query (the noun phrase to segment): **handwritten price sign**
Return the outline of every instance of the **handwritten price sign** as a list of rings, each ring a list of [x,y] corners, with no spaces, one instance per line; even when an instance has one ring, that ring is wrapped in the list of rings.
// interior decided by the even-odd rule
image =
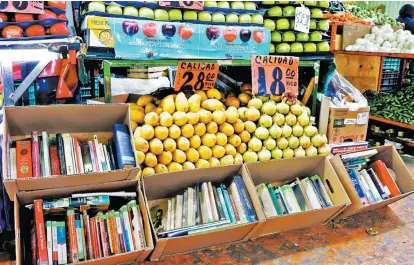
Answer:
[[[296,7],[295,19],[295,23],[294,30],[306,33],[309,33],[310,21],[310,10],[307,8],[303,6],[299,6],[301,7]]]
[[[261,96],[270,95],[280,95],[288,91],[298,94],[298,74],[299,58],[290,56],[252,56],[252,90],[253,94]]]
[[[39,14],[43,14],[44,6],[44,1],[0,1],[0,12],[7,12],[22,13]]]
[[[216,63],[210,63],[188,62],[179,62],[177,67],[177,71],[174,86],[175,91],[188,90],[206,90],[214,87],[216,82],[219,69],[219,65]]]
[[[159,5],[161,6],[170,7],[180,8],[187,9],[199,10],[203,10],[204,2],[202,1],[159,1]]]

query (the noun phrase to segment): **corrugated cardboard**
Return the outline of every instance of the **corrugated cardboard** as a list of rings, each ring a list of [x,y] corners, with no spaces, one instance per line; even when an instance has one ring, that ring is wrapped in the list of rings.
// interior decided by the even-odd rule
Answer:
[[[349,197],[352,203],[351,205],[335,218],[337,220],[345,218],[349,216],[377,209],[406,197],[414,192],[414,179],[413,177],[399,155],[394,146],[389,145],[385,146],[376,147],[379,153],[371,158],[372,161],[381,160],[396,173],[396,182],[400,190],[403,194],[399,196],[384,200],[378,203],[367,205],[369,206],[363,206],[355,189],[339,156],[338,155],[330,159],[330,161]]]
[[[330,108],[328,131],[327,137],[329,143],[341,143],[347,141],[365,141],[367,133],[368,124],[369,116],[369,106],[364,108],[360,108],[355,111],[353,111],[347,108]]]
[[[327,223],[349,205],[350,201],[342,185],[329,162],[325,156],[308,157],[274,160],[264,162],[246,163],[245,165],[250,176],[255,186],[265,183],[269,183],[289,181],[299,178],[312,176],[317,174],[321,177],[322,181],[326,188],[334,206],[327,208],[273,217],[274,218],[266,218],[266,220],[253,234],[251,238],[253,239],[270,234],[307,227],[321,223]]]
[[[89,261],[82,262],[78,264],[99,265],[133,264],[145,260],[154,248],[149,219],[144,197],[140,187],[140,181],[136,180],[127,180],[113,183],[107,183],[95,185],[78,186],[68,187],[60,189],[56,189],[22,192],[17,192],[15,196],[14,204],[15,222],[16,248],[16,265],[24,264],[25,256],[23,244],[24,240],[30,240],[30,234],[23,230],[21,234],[21,227],[28,227],[34,216],[21,216],[21,208],[25,205],[33,203],[33,200],[38,199],[45,199],[69,197],[74,193],[124,191],[136,191],[138,195],[137,201],[143,215],[143,222],[147,247],[143,250],[126,253]],[[26,257],[30,262],[31,256]]]
[[[238,165],[223,166],[210,168],[190,170],[145,176],[143,182],[143,188],[149,211],[148,203],[154,200],[171,197],[183,192],[187,188],[203,182],[221,183],[230,179],[237,174],[242,176],[257,216],[259,221],[253,223],[245,224],[209,233],[171,238],[158,238],[152,225],[152,220],[151,224],[156,244],[154,251],[151,255],[150,259],[155,260],[172,255],[192,252],[207,248],[245,241],[251,236],[264,220],[264,214],[262,210],[252,182],[243,164]]]
[[[99,141],[102,142],[111,138],[113,134],[113,125],[116,123],[122,123],[128,125],[131,136],[129,106],[126,104],[108,104],[104,105],[60,105],[25,107],[4,107],[3,147],[7,145],[7,135],[10,135],[12,141],[23,139],[31,139],[31,131],[47,131],[48,134],[65,133],[69,133],[74,136],[78,136],[81,141],[92,140],[94,134],[98,135]],[[22,178],[15,180],[6,179],[7,173],[7,165],[6,156],[7,148],[3,148],[2,159],[4,184],[11,200],[14,200],[14,194],[19,191],[37,190],[71,186],[84,185],[96,183],[111,182],[136,178],[139,171],[139,166],[132,169],[120,170],[115,170],[108,172],[80,174],[65,176],[55,176],[35,178]],[[132,138],[131,139],[132,147],[135,149]]]

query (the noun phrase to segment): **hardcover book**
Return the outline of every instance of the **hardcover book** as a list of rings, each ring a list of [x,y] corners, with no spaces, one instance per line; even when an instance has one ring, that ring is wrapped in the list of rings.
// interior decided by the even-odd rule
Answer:
[[[126,125],[122,124],[115,124],[114,127],[113,140],[115,144],[116,155],[117,159],[117,169],[123,169],[132,168],[136,166],[135,157],[131,144],[131,139]]]
[[[32,161],[31,142],[29,141],[22,140],[20,141],[16,141],[16,162],[17,174],[17,178],[28,178],[33,176],[32,171]]]

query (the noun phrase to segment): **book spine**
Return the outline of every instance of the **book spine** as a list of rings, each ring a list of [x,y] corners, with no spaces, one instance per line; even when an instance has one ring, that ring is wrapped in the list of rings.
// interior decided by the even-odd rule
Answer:
[[[125,244],[125,252],[127,252],[131,251],[130,248],[131,250],[129,239],[128,241],[127,229],[125,225],[124,216],[123,218],[123,214],[124,213],[120,212],[120,221],[123,232],[123,240]]]
[[[94,143],[92,141],[88,141],[89,149],[91,157],[91,161],[93,170],[93,172],[99,172],[99,167],[97,162],[96,153],[94,146]]]
[[[175,228],[180,228],[182,227],[183,211],[183,195],[177,195],[176,198],[176,209],[175,224]]]
[[[72,175],[75,173],[73,165],[73,162],[71,148],[71,139],[69,135],[70,134],[62,134],[63,140],[64,150],[64,154],[66,166],[66,171],[67,175]]]
[[[236,211],[237,211],[239,216],[240,222],[245,223],[249,222],[241,202],[240,196],[237,189],[235,182],[233,181],[230,186],[231,196],[233,197],[234,203],[236,207]]]
[[[170,198],[168,201],[167,216],[166,231],[172,230],[171,227],[171,220],[172,216],[171,212],[172,206],[171,204],[172,202]]]
[[[109,156],[108,149],[106,145],[103,145],[103,149],[105,157],[106,164],[108,168],[109,172],[110,171],[114,169],[111,165],[111,162]]]
[[[228,191],[224,185],[222,185],[222,189],[226,205],[227,209],[229,213],[231,223],[237,222],[236,221],[235,214],[233,210],[232,203],[231,205],[230,197]]]
[[[180,227],[187,227],[187,199],[188,195],[187,197],[187,191],[184,191],[183,200],[183,211],[182,226]]]
[[[209,198],[211,206],[213,216],[213,220],[215,221],[219,221],[219,214],[217,208],[216,201],[213,192],[213,188],[211,182],[208,182],[208,188]]]
[[[113,239],[114,249],[115,254],[121,254],[120,242],[119,240],[117,226],[115,214],[114,210],[110,212],[110,216],[111,234]]]
[[[49,148],[50,158],[51,170],[51,174],[54,175],[61,175],[60,168],[57,146],[55,145],[51,145]]]
[[[118,167],[117,169],[117,164],[115,160],[115,154],[113,145],[113,141],[111,140],[109,140],[107,144],[108,153],[111,164],[112,171],[113,170],[119,169]]]
[[[370,189],[367,182],[365,180],[358,171],[355,171],[360,182],[367,199],[369,203],[374,203],[377,201],[374,198],[373,194]]]
[[[176,203],[175,198],[172,198],[171,201],[171,214],[170,223],[171,221],[170,227],[171,229],[175,229],[175,207]]]
[[[72,162],[75,175],[79,173],[77,161],[75,149],[75,146],[73,137],[70,137],[70,144],[71,152]]]
[[[69,240],[69,261],[72,263],[78,263],[79,261],[77,238],[77,237],[75,214],[73,210],[68,210],[67,213],[68,236]]]
[[[359,172],[361,177],[364,178],[364,179],[369,187],[372,193],[373,198],[376,202],[381,201],[382,201],[382,199],[375,185],[365,169]]]
[[[30,141],[16,141],[16,162],[17,174],[17,178],[28,178],[33,176],[32,171],[32,166],[31,149],[31,145]]]
[[[100,258],[99,251],[99,245],[97,240],[96,217],[92,217],[89,219],[90,223],[90,232],[92,245],[91,245],[93,256],[92,255],[93,259],[95,259]]]
[[[219,220],[221,220],[225,219],[225,217],[221,202],[216,188],[214,186],[212,187],[213,191],[214,199],[217,205],[218,214]]]
[[[16,148],[10,148],[10,164],[10,179],[17,179],[17,175],[16,158]]]
[[[323,185],[322,181],[319,176],[316,175],[312,177],[313,178],[311,179],[315,181],[315,187],[316,185],[321,194],[328,208],[329,207],[333,206],[333,204],[324,185]]]
[[[267,187],[267,188],[269,192],[269,194],[273,202],[275,210],[276,210],[277,215],[282,215],[282,212],[278,203],[278,201],[276,197],[276,195],[273,188],[272,184],[268,184]]]
[[[301,193],[305,200],[307,210],[309,210],[313,209],[310,202],[305,190],[302,184],[302,183],[299,178],[295,178],[297,179],[297,184],[299,188]]]
[[[279,189],[276,189],[275,192],[276,197],[278,201],[278,203],[282,211],[282,214],[288,214],[288,213],[285,201],[284,200]]]
[[[103,256],[104,258],[103,252],[103,248],[101,240],[100,223],[100,213],[98,213],[94,220],[95,226],[96,241],[98,252],[98,257],[102,258]]]
[[[399,188],[394,179],[390,173],[385,163],[381,160],[376,160],[378,161],[373,162],[370,166],[374,171],[376,175],[383,185],[386,186],[390,193],[390,198],[401,195],[401,192]]]
[[[44,155],[44,161],[45,172],[44,176],[50,176],[51,174],[50,158],[49,151],[49,139],[48,135],[46,131],[43,131],[42,134],[42,147]]]
[[[120,244],[120,251],[121,253],[125,253],[126,251],[125,241],[124,238],[123,231],[120,218],[119,212],[115,212],[114,214],[116,223],[118,239]]]
[[[58,265],[58,261],[59,257],[58,252],[59,251],[58,244],[58,234],[57,230],[58,222],[54,221],[52,223],[52,264],[54,265]]]
[[[98,164],[99,172],[103,172],[103,170],[101,158],[99,144],[98,137],[99,136],[95,135],[93,137],[93,149],[95,156],[97,164]]]
[[[41,169],[40,156],[39,137],[39,133],[38,131],[34,131],[31,133],[32,147],[32,154],[31,152],[32,158],[32,162],[33,176],[36,177],[41,177]]]
[[[86,243],[85,241],[86,251],[86,260],[91,260],[94,258],[93,251],[93,245],[92,241],[91,232],[90,219],[86,211],[84,211],[83,216],[84,231],[85,237]]]
[[[192,210],[193,212],[193,198],[194,198],[193,194],[194,190],[192,188],[188,188],[187,193],[188,200],[187,205],[187,226],[189,227],[193,226],[193,215]]]
[[[306,194],[309,200],[312,209],[321,209],[322,207],[320,204],[316,194],[315,193],[314,189],[312,187],[309,179],[307,178],[306,178],[301,181],[301,182],[304,188]]]
[[[111,217],[112,213],[110,212],[108,213],[107,214],[107,219],[106,221],[109,240],[110,252],[112,254],[117,254],[115,253],[116,243],[114,241],[115,237],[114,239],[112,232],[113,228],[111,222]]]
[[[289,190],[287,185],[280,187],[280,189],[281,193],[286,204],[287,208],[289,212],[289,214],[296,213],[297,211],[297,210],[291,199],[289,197]]]
[[[57,230],[58,250],[58,264],[60,265],[67,264],[67,251],[66,234],[65,223],[63,220],[62,222],[58,222],[57,226]]]
[[[80,148],[81,148],[81,152],[83,161],[84,173],[88,173],[93,172],[93,170],[91,158],[90,154],[89,145],[88,143],[81,143]]]
[[[133,232],[137,248],[137,250],[140,250],[146,247],[146,242],[144,232],[144,228],[142,222],[142,217],[138,208],[138,206],[135,200],[133,200],[128,203],[128,207],[130,207],[132,215],[132,218]],[[172,217],[172,222],[175,223],[175,213]],[[174,206],[178,203],[174,202],[176,203],[173,206],[174,210],[176,207]]]
[[[45,225],[44,220],[43,211],[42,200],[34,200],[33,205],[34,203],[34,213],[36,228],[38,255],[39,265],[47,265],[49,264],[48,259],[48,251],[46,239]]]
[[[350,169],[349,171],[348,169],[348,174],[358,195],[360,198],[362,204],[364,205],[368,205],[369,203],[367,198],[366,198],[363,190],[358,177],[355,170],[354,169]]]
[[[6,150],[6,160],[7,168],[3,169],[3,170],[5,174],[5,178],[7,179],[11,179],[11,171],[10,154],[10,149],[12,146],[11,137],[10,139],[10,134],[8,134],[5,136],[2,137],[6,137],[6,142],[5,146]],[[16,162],[17,164],[17,161]]]
[[[46,224],[46,231],[47,247],[48,259],[49,265],[53,265],[53,244],[52,227],[52,223],[51,221],[47,221]]]
[[[75,216],[76,233],[77,239],[78,250],[79,260],[83,260],[85,259],[85,255],[84,236],[82,224],[82,220],[80,214],[76,213]]]
[[[231,221],[230,214],[227,208],[226,203],[225,201],[223,192],[221,187],[217,188],[217,193],[219,197],[220,202],[222,210],[223,210],[224,218],[227,220]]]
[[[200,185],[198,182],[195,189],[195,200],[196,204],[195,217],[195,225],[197,225],[201,223],[202,222],[201,217],[201,213],[200,196]]]
[[[105,221],[104,214],[101,213],[98,217],[98,225],[99,223],[101,241],[103,257],[108,257],[109,255],[109,250],[108,252],[109,247],[109,243],[107,239],[107,234],[105,225]]]
[[[211,204],[209,198],[208,187],[207,183],[203,183],[201,186],[202,191],[203,203],[201,204],[205,205],[202,207],[204,208],[203,215],[203,224],[213,222],[213,216],[211,208]]]
[[[116,154],[118,165],[117,164],[118,169],[122,169],[135,167],[136,164],[135,159],[135,155],[134,155],[131,143],[131,139],[127,129],[127,126],[123,124],[115,124],[113,128],[114,131],[113,136],[113,142],[114,140]]]
[[[134,248],[134,244],[132,236],[131,225],[128,212],[127,206],[122,206],[121,209],[120,208],[122,214],[125,228],[125,233],[127,241],[128,252],[136,250]]]
[[[272,203],[270,194],[268,189],[265,184],[261,183],[263,184],[258,185],[257,188],[257,193],[262,205],[262,207],[266,216],[266,217],[270,218],[271,217],[277,216],[277,213],[275,207]]]
[[[41,173],[43,177],[46,176],[46,173],[44,160],[44,156],[43,141],[41,137],[39,141],[40,149],[40,155],[41,169]]]
[[[257,216],[249,195],[247,189],[243,180],[241,176],[237,176],[234,178],[239,191],[241,196],[241,198],[244,202],[247,214],[250,222],[254,222],[258,220]]]
[[[323,197],[316,185],[314,181],[310,179],[310,185],[313,189],[314,190],[320,204],[322,208],[324,208],[328,207],[324,199],[323,198]]]
[[[109,222],[109,215],[110,214],[106,213],[102,215],[104,230],[105,228],[106,240],[106,247],[107,245],[108,256],[110,256],[114,254],[113,249],[111,237],[111,234]]]
[[[74,136],[73,139],[73,144],[74,152],[77,168],[77,172],[81,174],[82,173],[84,173],[83,162],[81,155],[80,146],[80,142],[78,138],[79,137]]]
[[[240,222],[242,221],[240,217],[240,214],[237,210],[237,209],[233,194],[232,193],[231,187],[230,187],[227,189],[228,197],[229,195],[230,205],[233,211],[236,222]]]
[[[56,138],[58,150],[59,165],[60,169],[61,175],[66,175],[66,169],[65,154],[63,140],[63,138],[61,134],[56,134]]]
[[[31,245],[32,257],[31,255],[32,264],[37,264],[38,258],[37,260],[38,250],[37,246],[36,223],[35,225],[32,221],[31,225],[32,225],[30,232],[31,240]]]
[[[104,172],[108,171],[108,169],[105,158],[103,147],[102,143],[99,143],[98,146],[99,151],[98,152],[99,159],[101,163],[102,167],[102,169]]]
[[[375,186],[376,189],[380,195],[382,199],[384,199],[388,198],[388,197],[384,190],[382,183],[381,183],[373,170],[374,169],[367,169],[366,171],[368,174],[370,178]]]

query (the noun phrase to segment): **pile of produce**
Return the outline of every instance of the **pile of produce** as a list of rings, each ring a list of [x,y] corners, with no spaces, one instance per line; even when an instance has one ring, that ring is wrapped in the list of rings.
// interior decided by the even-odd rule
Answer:
[[[390,24],[387,24],[380,27],[374,26],[371,31],[371,34],[367,34],[362,38],[358,38],[355,44],[349,45],[344,49],[347,51],[375,52],[398,53],[414,53],[414,37],[410,31],[400,29],[394,32],[394,31]]]
[[[333,13],[327,12],[329,13],[325,13],[323,17],[330,20],[332,22],[343,22],[358,23],[362,24],[371,25],[371,22],[363,19],[358,18],[354,16],[351,13],[347,12],[341,12]]]
[[[141,96],[136,103],[130,103],[131,116],[137,160],[143,169],[143,175],[189,169],[210,167],[265,160],[306,156],[311,156],[319,154],[330,154],[326,136],[318,134],[317,128],[309,123],[310,109],[300,104],[296,99],[294,95],[288,94],[281,97],[251,97],[251,85],[243,85],[243,92],[238,95],[230,94],[226,97],[216,89],[211,89],[206,91],[197,91],[192,95],[187,96],[182,92],[176,95],[169,95],[161,100],[149,95]]]
[[[370,115],[371,115],[399,122],[405,123],[410,125],[414,125],[414,87],[412,86],[403,89],[395,94],[379,93],[375,91],[367,91],[363,94],[367,98],[370,108]]]
[[[390,17],[387,13],[384,13],[376,12],[372,10],[368,10],[358,7],[354,7],[349,10],[354,16],[362,19],[371,20],[373,21],[375,25],[381,25],[390,24],[391,26],[400,27],[404,27],[404,23],[397,22],[394,18]]]
[[[271,36],[270,53],[290,53],[313,52],[324,52],[329,51],[329,37],[324,33],[329,31],[329,19],[323,19],[323,13],[329,6],[329,1],[262,1],[262,5],[264,5],[268,8],[263,25],[271,31]],[[294,31],[295,21],[296,6],[303,3],[310,11],[311,15],[310,26],[310,34]]]

